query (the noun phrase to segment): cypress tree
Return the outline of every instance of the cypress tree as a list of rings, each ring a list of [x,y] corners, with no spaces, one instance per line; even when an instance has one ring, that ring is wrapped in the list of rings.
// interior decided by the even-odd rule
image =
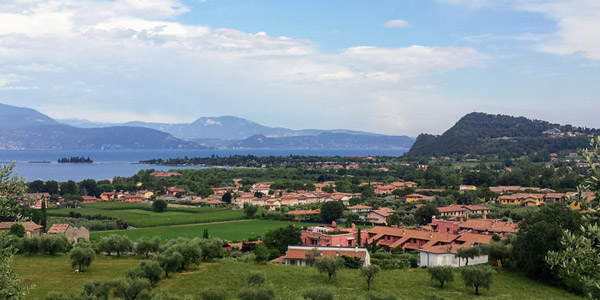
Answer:
[[[47,224],[46,209],[46,201],[42,200],[41,201],[41,209],[42,213],[41,220],[41,224],[40,224],[43,228],[43,230],[45,233]]]

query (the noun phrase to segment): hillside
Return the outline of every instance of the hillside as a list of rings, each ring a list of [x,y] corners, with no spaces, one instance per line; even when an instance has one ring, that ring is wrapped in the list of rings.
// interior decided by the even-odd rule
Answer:
[[[35,110],[0,104],[0,150],[22,150],[97,149],[195,149],[203,147],[195,143],[176,138],[169,134],[155,130],[146,128],[120,126],[116,127],[94,128],[78,128],[61,124],[49,117]]]
[[[496,155],[500,158],[513,158],[534,153],[547,153],[578,149],[587,146],[589,141],[588,136],[598,131],[594,129],[585,129],[566,125],[552,124],[546,121],[532,120],[522,117],[515,117],[504,115],[496,115],[481,113],[470,113],[463,117],[451,128],[441,135],[420,134],[417,138],[407,155],[411,157],[461,155],[469,154],[476,155]]]

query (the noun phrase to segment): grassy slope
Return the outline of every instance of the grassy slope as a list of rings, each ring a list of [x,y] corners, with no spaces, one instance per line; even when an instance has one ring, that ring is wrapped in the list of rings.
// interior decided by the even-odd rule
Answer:
[[[159,284],[159,288],[180,295],[190,295],[197,299],[202,290],[218,287],[227,291],[230,299],[234,299],[244,285],[249,270],[259,270],[265,272],[269,284],[273,285],[277,299],[301,299],[302,292],[312,286],[322,286],[332,290],[336,296],[335,300],[350,299],[355,296],[363,296],[366,291],[366,285],[358,270],[343,270],[338,273],[332,286],[326,283],[326,275],[317,273],[316,269],[288,266],[246,264],[226,261],[215,263],[206,263],[179,274],[174,274],[171,278],[162,280]],[[513,272],[501,271],[494,277],[494,282],[490,290],[481,290],[481,297],[475,297],[473,289],[464,287],[458,271],[455,272],[455,281],[442,290],[430,281],[425,269],[411,269],[395,271],[382,271],[375,280],[373,287],[374,291],[394,294],[400,299],[423,299],[427,296],[436,295],[445,299],[583,299],[559,289],[539,283]],[[85,282],[112,279],[124,276],[128,270],[134,268],[141,260],[133,257],[114,257],[98,256],[86,273],[74,273],[66,255],[52,257],[19,255],[15,257],[12,267],[22,280],[33,281],[34,286],[26,299],[42,299],[50,291],[71,293],[80,291]]]
[[[166,212],[159,213],[153,212],[151,206],[147,204],[141,204],[114,202],[83,204],[82,208],[72,209],[52,209],[47,211],[49,216],[66,216],[72,211],[80,213],[83,215],[101,215],[118,218],[122,219],[132,226],[137,227],[148,227],[174,225],[200,223],[244,219],[244,215],[242,211],[235,211],[228,208],[217,208],[205,207],[199,208],[169,207]]]
[[[216,237],[228,240],[241,240],[246,239],[252,236],[263,236],[269,230],[293,224],[297,226],[310,226],[315,224],[305,223],[294,223],[281,221],[263,220],[240,221],[225,223],[182,226],[176,226],[156,227],[131,230],[126,230],[103,232],[91,232],[91,238],[96,239],[109,234],[114,234],[127,235],[131,240],[136,240],[144,236],[148,237],[159,236],[163,240],[181,237],[192,238],[197,237],[201,237],[204,229],[208,229],[210,237]]]
[[[336,277],[333,285],[327,284],[326,274],[318,274],[317,269],[277,265],[265,265],[245,264],[225,261],[220,263],[206,264],[201,265],[198,269],[175,275],[170,279],[165,279],[158,284],[160,288],[179,295],[197,295],[200,291],[218,286],[228,292],[229,298],[234,299],[244,284],[249,269],[266,272],[267,282],[273,285],[277,299],[302,299],[301,295],[308,287],[321,286],[331,289],[336,296],[335,300],[352,299],[356,296],[363,296],[366,292],[366,283],[357,270],[342,270]],[[426,299],[427,296],[436,295],[445,299],[584,299],[559,289],[536,282],[518,274],[501,270],[496,276],[490,290],[481,289],[479,298],[474,295],[474,289],[465,287],[457,270],[455,274],[455,281],[442,290],[430,281],[425,269],[411,269],[395,271],[382,271],[375,280],[373,287],[374,291],[396,295],[400,299]]]
[[[52,291],[72,293],[80,291],[84,283],[99,280],[107,280],[125,276],[126,272],[135,267],[141,260],[131,257],[121,257],[121,258],[101,256],[96,257],[89,269],[82,273],[75,273],[69,261],[68,255],[46,256],[37,256],[19,255],[14,257],[12,268],[22,280],[33,285],[26,299],[43,299],[48,292]]]

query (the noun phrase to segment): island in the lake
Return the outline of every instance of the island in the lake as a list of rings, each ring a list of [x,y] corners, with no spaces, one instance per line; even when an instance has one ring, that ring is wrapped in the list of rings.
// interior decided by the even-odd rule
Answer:
[[[62,158],[58,159],[58,163],[93,163],[93,159],[92,161],[88,156],[87,158],[83,157],[72,157],[68,158]]]

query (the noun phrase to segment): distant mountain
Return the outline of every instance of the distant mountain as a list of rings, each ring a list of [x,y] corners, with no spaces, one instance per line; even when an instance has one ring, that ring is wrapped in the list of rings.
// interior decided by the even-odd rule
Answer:
[[[112,127],[84,129],[61,124],[51,118],[32,109],[0,104],[0,149],[17,150],[29,149],[33,150],[52,149],[180,149],[188,149],[205,148],[195,143],[176,138],[169,134],[152,129],[135,127]]]
[[[97,123],[81,119],[69,119],[59,120],[62,124],[34,110],[27,109],[23,120],[32,120],[10,128],[0,126],[0,149],[136,149],[189,148],[219,148],[223,149],[238,148],[315,149],[324,148],[401,148],[408,149],[415,140],[409,136],[393,136],[341,129],[331,130],[308,129],[296,130],[278,127],[269,127],[244,119],[232,116],[210,117],[202,117],[191,123],[173,124],[135,121],[121,124]],[[10,106],[5,106],[7,112],[20,109]],[[0,107],[0,117],[2,114],[2,107]],[[36,127],[35,124],[47,126]]]
[[[0,129],[14,129],[19,128],[40,126],[47,125],[58,125],[59,123],[53,119],[35,110],[27,108],[13,106],[2,104],[0,102]]]
[[[323,132],[316,136],[299,136],[272,138],[261,135],[255,135],[245,139],[231,142],[228,146],[230,148],[264,148],[287,149],[295,148],[300,149],[304,148],[308,149],[329,148],[327,149],[344,148],[403,148],[408,149],[414,142],[413,138],[402,136],[368,135],[326,132]]]
[[[535,153],[541,154],[582,148],[587,146],[589,142],[589,135],[596,133],[596,129],[587,129],[566,125],[552,124],[548,122],[504,115],[496,115],[481,113],[470,113],[461,118],[454,126],[441,135],[420,134],[406,155],[411,156],[440,156],[473,154],[474,155],[495,155],[501,158],[514,158]]]
[[[61,120],[62,123],[73,126],[85,128],[113,126],[118,125],[150,128],[169,133],[176,137],[184,139],[209,139],[232,140],[244,139],[256,135],[263,135],[271,138],[295,136],[316,136],[324,132],[356,134],[362,135],[383,136],[379,134],[339,129],[333,130],[306,129],[296,130],[279,127],[270,127],[259,124],[249,120],[232,116],[221,116],[219,117],[202,117],[191,123],[170,124],[166,123],[153,123],[138,121],[134,121],[121,124],[113,124],[97,123],[79,119],[69,119]]]

